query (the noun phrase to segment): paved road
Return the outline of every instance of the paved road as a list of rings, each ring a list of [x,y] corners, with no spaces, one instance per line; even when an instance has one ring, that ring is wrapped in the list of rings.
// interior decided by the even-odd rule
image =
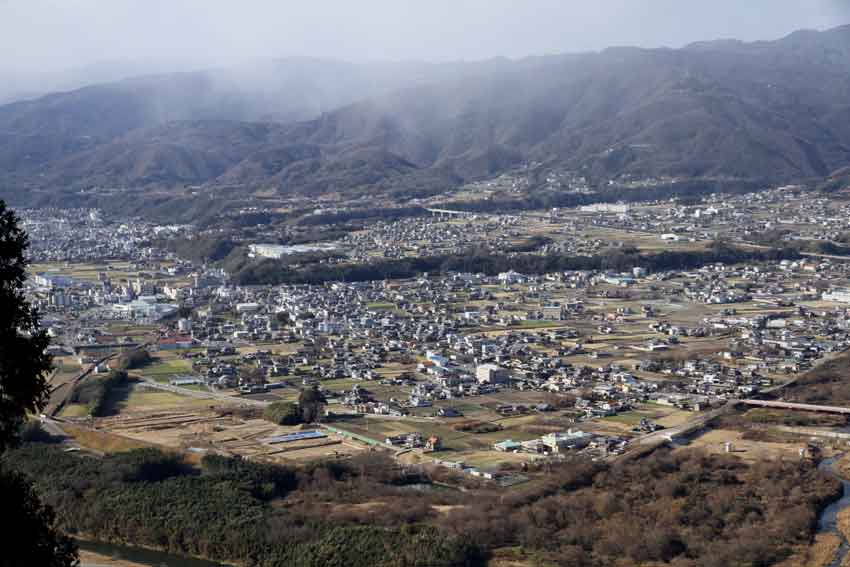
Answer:
[[[41,427],[48,433],[53,436],[57,437],[66,438],[67,434],[61,428],[56,421],[49,418],[43,418],[41,421]]]
[[[719,416],[732,411],[734,407],[734,401],[729,401],[722,407],[702,413],[690,419],[682,425],[661,430],[647,434],[632,441],[633,444],[637,443],[643,446],[662,443],[667,441],[676,436],[686,435],[703,427],[711,420]]]
[[[73,437],[70,437],[62,428],[62,422],[45,416],[41,420],[41,426],[46,432],[55,437],[61,439],[61,444],[66,451],[81,451],[87,454],[99,457],[103,457],[105,453],[89,448],[80,446]]]

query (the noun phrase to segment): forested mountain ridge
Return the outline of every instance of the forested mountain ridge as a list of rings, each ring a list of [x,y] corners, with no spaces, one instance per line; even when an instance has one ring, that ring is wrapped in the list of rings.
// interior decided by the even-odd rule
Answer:
[[[704,42],[677,49],[610,48],[601,52],[450,65],[400,64],[375,67],[315,62],[279,73],[265,69],[267,89],[251,90],[247,79],[228,90],[220,87],[210,74],[194,73],[150,77],[91,87],[0,107],[0,190],[14,201],[22,190],[61,187],[135,187],[232,186],[291,194],[320,194],[333,191],[381,191],[399,187],[434,192],[462,181],[487,177],[531,161],[587,171],[603,178],[637,178],[651,176],[714,177],[783,182],[823,176],[850,163],[850,25],[823,32],[797,32],[775,42]]]

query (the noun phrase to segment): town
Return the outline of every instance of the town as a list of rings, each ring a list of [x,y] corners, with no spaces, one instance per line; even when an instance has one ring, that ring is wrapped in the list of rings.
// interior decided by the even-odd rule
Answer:
[[[850,270],[840,246],[850,226],[845,204],[784,189],[720,198],[712,195],[686,206],[675,201],[585,206],[515,214],[476,214],[437,210],[423,215],[376,222],[332,241],[287,245],[269,243],[271,227],[249,236],[234,229],[233,239],[246,245],[235,253],[266,260],[294,257],[322,264],[486,251],[514,255],[615,255],[629,248],[642,252],[701,251],[721,240],[756,249],[767,247],[766,235],[783,243],[830,242],[829,253],[801,246],[793,259],[708,264],[690,269],[588,269],[529,274],[510,269],[493,275],[456,271],[396,279],[310,284],[238,285],[223,267],[182,257],[167,243],[194,233],[191,226],[162,226],[134,219],[106,219],[100,210],[23,210],[23,222],[32,239],[32,264],[28,293],[54,340],[50,350],[58,362],[49,417],[156,444],[281,462],[388,450],[402,462],[440,466],[508,485],[522,481],[530,466],[565,459],[610,459],[652,439],[669,439],[699,423],[714,409],[770,391],[842,353],[850,344]],[[119,354],[136,349],[149,351],[149,361],[130,372],[134,380],[122,389],[107,416],[92,416],[73,394],[82,374],[108,372]],[[306,434],[261,420],[262,409],[277,402],[294,402],[306,388],[317,388],[327,402],[320,423]]]

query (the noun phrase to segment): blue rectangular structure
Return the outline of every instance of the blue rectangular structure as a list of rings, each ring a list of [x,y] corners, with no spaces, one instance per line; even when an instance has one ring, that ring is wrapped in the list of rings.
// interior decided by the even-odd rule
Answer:
[[[259,442],[267,444],[273,444],[284,443],[303,440],[316,439],[328,437],[325,433],[314,430],[309,431],[301,431],[275,436],[259,439]]]

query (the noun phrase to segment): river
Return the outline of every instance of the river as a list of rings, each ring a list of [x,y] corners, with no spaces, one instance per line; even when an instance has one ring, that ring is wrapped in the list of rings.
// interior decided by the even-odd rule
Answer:
[[[150,567],[229,567],[223,564],[210,561],[177,555],[149,549],[130,546],[83,540],[75,540],[80,549],[118,560],[122,560]]]
[[[820,470],[832,475],[842,483],[842,497],[827,506],[822,512],[818,522],[818,533],[834,533],[840,540],[840,545],[833,559],[829,564],[829,567],[839,567],[850,550],[850,543],[842,532],[838,529],[837,518],[839,512],[850,505],[850,483],[837,474],[833,469],[833,464],[844,455],[839,455],[822,460],[818,466]]]

